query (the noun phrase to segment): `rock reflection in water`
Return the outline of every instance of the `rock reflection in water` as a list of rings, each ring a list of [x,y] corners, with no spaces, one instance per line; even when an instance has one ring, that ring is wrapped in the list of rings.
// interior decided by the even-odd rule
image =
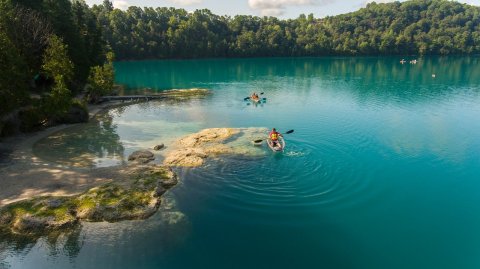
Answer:
[[[52,233],[39,238],[14,236],[6,234],[0,234],[0,268],[54,268],[65,268],[77,264],[90,265],[90,268],[106,268],[118,263],[129,263],[133,258],[116,256],[114,261],[107,259],[101,262],[96,261],[91,257],[98,256],[106,257],[123,249],[135,249],[148,255],[157,255],[183,244],[189,235],[190,223],[185,215],[177,209],[174,198],[169,194],[162,202],[159,212],[148,220],[134,221],[126,221],[115,223],[102,222],[98,223],[84,223],[76,228],[68,231]]]

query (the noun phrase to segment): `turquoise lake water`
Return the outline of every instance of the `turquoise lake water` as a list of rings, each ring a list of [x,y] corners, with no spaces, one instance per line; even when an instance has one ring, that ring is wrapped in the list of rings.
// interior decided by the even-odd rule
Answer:
[[[123,62],[115,64],[117,82],[127,86],[126,94],[167,89],[202,88],[213,90],[208,97],[175,103],[153,101],[111,110],[92,123],[74,127],[39,142],[34,149],[41,158],[66,165],[71,160],[86,159],[85,166],[106,166],[123,163],[127,155],[136,149],[150,147],[157,142],[169,143],[176,137],[211,127],[274,127],[283,132],[294,128],[295,133],[285,135],[287,146],[284,153],[273,153],[264,146],[262,155],[252,158],[235,156],[211,162],[200,168],[177,170],[182,182],[169,192],[158,214],[146,221],[127,221],[115,224],[90,222],[67,234],[45,237],[35,241],[4,239],[0,241],[0,268],[243,268],[350,268],[369,269],[480,268],[480,57],[421,58],[416,65],[400,64],[400,58],[292,58]],[[253,91],[264,92],[266,103],[255,105],[242,100]]]

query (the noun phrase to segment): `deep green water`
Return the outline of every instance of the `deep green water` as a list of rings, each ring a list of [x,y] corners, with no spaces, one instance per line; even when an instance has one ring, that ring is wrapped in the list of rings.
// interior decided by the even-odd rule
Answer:
[[[282,131],[294,129],[294,134],[286,135],[287,151],[276,155],[265,148],[264,155],[253,159],[236,157],[208,163],[204,168],[178,170],[183,181],[169,193],[160,213],[146,221],[88,224],[66,235],[46,237],[33,242],[4,239],[0,245],[0,265],[9,268],[350,268],[372,269],[439,268],[480,269],[480,57],[458,58],[424,58],[416,65],[401,65],[398,58],[243,59],[222,60],[125,62],[116,64],[117,82],[127,85],[129,92],[143,92],[139,88],[163,89],[199,87],[213,90],[212,96],[174,104],[151,102],[113,110],[101,117],[100,121],[76,127],[39,143],[35,149],[39,156],[48,160],[62,162],[88,155],[96,157],[87,162],[89,166],[104,166],[123,162],[124,157],[134,150],[208,127],[275,127]],[[266,103],[256,106],[242,100],[254,90],[265,93]]]

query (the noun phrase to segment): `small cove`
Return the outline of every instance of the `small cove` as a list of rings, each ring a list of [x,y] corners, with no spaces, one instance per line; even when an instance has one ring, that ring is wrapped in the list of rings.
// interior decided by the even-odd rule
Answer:
[[[92,268],[295,268],[477,268],[480,264],[477,251],[480,246],[480,184],[478,177],[480,170],[480,122],[480,58],[474,57],[423,58],[417,65],[400,65],[398,58],[293,58],[124,62],[116,63],[117,82],[126,85],[126,94],[143,88],[158,89],[207,88],[214,93],[206,97],[177,103],[149,102],[113,109],[99,115],[96,121],[64,130],[38,142],[33,149],[36,155],[48,161],[69,164],[73,161],[89,168],[122,164],[131,152],[163,143],[167,146],[176,138],[205,128],[222,127],[274,127],[283,132],[294,128],[295,133],[286,135],[287,148],[284,154],[274,154],[265,146],[259,150],[262,154],[251,158],[236,156],[209,161],[203,168],[177,169],[182,182],[170,192],[162,210],[149,220],[116,224],[86,224],[77,232],[49,246],[47,237],[18,248],[4,240],[0,249],[1,265],[13,268]],[[242,100],[253,91],[264,92],[266,103],[255,105]]]

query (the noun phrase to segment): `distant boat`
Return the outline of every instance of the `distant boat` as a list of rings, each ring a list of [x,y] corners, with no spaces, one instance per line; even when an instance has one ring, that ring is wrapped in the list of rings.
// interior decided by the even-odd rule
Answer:
[[[402,64],[404,64],[406,62],[403,58],[400,62]]]
[[[415,59],[413,60],[412,61],[411,59],[410,64],[416,64],[417,62],[417,60]]]

